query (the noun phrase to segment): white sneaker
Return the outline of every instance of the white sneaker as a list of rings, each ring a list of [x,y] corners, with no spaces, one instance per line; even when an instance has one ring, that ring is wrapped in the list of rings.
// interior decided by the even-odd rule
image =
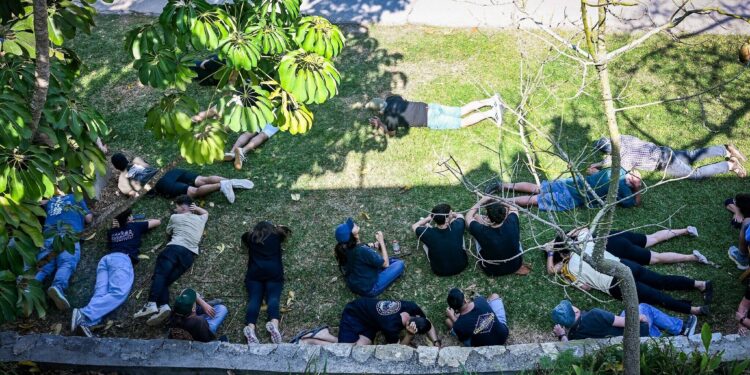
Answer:
[[[250,180],[246,179],[232,179],[230,180],[229,180],[234,188],[248,189],[252,189],[254,187],[254,183]]]
[[[47,294],[54,303],[59,310],[64,311],[70,308],[70,304],[61,290],[55,286],[51,286],[51,287],[47,289]]]
[[[235,194],[233,190],[231,180],[221,180],[220,183],[220,190],[225,196],[229,202],[230,203],[234,203],[235,199]]]
[[[83,320],[83,316],[78,308],[74,308],[72,312],[70,331],[75,334],[76,329],[79,327]]]
[[[152,316],[147,320],[146,324],[150,326],[157,326],[163,324],[171,314],[171,308],[166,304],[161,306],[156,314]]]
[[[502,123],[504,107],[503,106],[500,98],[498,94],[495,94],[493,97],[494,100],[493,105],[494,112],[493,119],[496,123],[497,126],[500,126]]]
[[[149,316],[158,312],[159,310],[155,302],[147,302],[140,310],[135,313],[133,317],[136,318],[140,318],[144,317]]]
[[[230,152],[225,152],[224,155],[224,161],[230,161],[234,160],[235,157],[234,153]]]
[[[693,237],[697,237],[699,236],[697,228],[693,226],[688,226],[687,229],[688,233]]]
[[[706,257],[697,250],[693,250],[692,255],[693,255],[697,258],[697,262],[703,264],[709,264],[707,257]]]

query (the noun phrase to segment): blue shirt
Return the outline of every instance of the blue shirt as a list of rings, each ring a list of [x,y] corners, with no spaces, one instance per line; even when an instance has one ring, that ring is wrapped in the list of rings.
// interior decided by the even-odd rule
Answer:
[[[604,169],[596,173],[582,178],[578,177],[575,181],[572,177],[564,180],[577,206],[581,206],[588,203],[586,202],[595,203],[596,199],[591,192],[587,191],[584,181],[591,187],[598,197],[603,199],[606,197],[611,179],[611,169]],[[620,173],[618,193],[617,199],[620,201],[619,205],[626,208],[635,206],[636,202],[631,188],[627,185],[625,177],[628,172],[621,168]],[[582,192],[588,194],[584,199]]]
[[[91,213],[84,200],[77,202],[73,194],[68,194],[61,196],[54,196],[46,203],[46,212],[47,216],[45,222],[45,230],[56,227],[58,222],[61,222],[70,225],[76,233],[80,233],[84,231],[85,223],[85,216]]]
[[[361,244],[348,252],[347,257],[347,262],[345,266],[345,276],[347,284],[352,291],[360,295],[368,294],[372,289],[376,282],[379,274],[383,269],[384,258],[374,250],[365,245]]]

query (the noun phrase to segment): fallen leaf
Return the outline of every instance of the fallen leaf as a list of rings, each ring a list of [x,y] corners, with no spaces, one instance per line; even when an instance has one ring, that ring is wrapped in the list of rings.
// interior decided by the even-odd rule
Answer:
[[[93,232],[92,234],[84,238],[84,240],[89,241],[87,240],[91,240],[96,237],[96,232]]]
[[[143,289],[139,290],[136,294],[135,299],[139,299],[143,291]]]
[[[330,282],[332,283],[336,282],[338,278],[334,276],[334,278],[333,276]]]
[[[226,247],[226,245],[222,243],[223,244],[219,244],[221,245],[216,246],[217,251],[218,249],[218,254],[219,254],[223,253]]]
[[[368,214],[366,212],[362,211],[361,213],[360,211],[360,217],[364,220],[370,220],[370,218]]]
[[[291,199],[294,201],[299,201],[300,199],[300,194],[291,194]]]
[[[137,258],[139,259],[146,260],[150,259],[151,258],[147,255],[143,254],[139,254]]]
[[[61,323],[57,323],[52,326],[52,334],[55,335],[59,335],[62,329],[62,325]]]
[[[104,328],[105,331],[111,328],[114,324],[115,323],[111,320],[108,320],[106,323],[105,327]]]
[[[213,207],[211,208],[215,207],[215,206],[214,202],[209,202],[209,207]]]

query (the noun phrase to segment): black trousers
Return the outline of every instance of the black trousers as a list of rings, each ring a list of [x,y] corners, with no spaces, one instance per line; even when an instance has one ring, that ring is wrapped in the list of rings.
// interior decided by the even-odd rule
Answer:
[[[169,245],[157,256],[148,302],[154,302],[159,306],[169,303],[169,286],[173,283],[185,272],[191,267],[194,261],[195,254],[183,246],[175,245]]]
[[[689,314],[692,306],[691,302],[686,300],[678,300],[663,292],[665,290],[694,290],[695,280],[683,276],[673,275],[664,275],[650,270],[630,260],[621,259],[621,263],[630,268],[636,282],[636,286],[639,302],[653,305],[657,305],[676,312]],[[622,300],[622,293],[618,284],[617,286],[618,279],[614,278],[612,286],[609,291],[612,296],[618,299]]]

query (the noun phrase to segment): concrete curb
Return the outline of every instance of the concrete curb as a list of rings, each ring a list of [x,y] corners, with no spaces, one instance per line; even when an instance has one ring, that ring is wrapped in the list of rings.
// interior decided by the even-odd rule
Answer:
[[[151,374],[156,368],[161,373],[188,374],[207,373],[226,374],[227,370],[251,374],[296,373],[362,374],[425,374],[448,373],[514,373],[535,368],[542,357],[554,358],[562,352],[570,350],[577,356],[622,342],[622,338],[575,341],[564,343],[557,342],[476,348],[448,347],[439,350],[433,347],[420,347],[416,349],[407,346],[389,345],[360,347],[344,344],[325,346],[282,344],[278,345],[266,344],[251,346],[218,342],[206,343],[161,339],[145,340],[114,338],[90,338],[44,334],[20,336],[15,332],[1,332],[0,337],[0,362],[33,361],[43,366],[68,369],[92,369],[130,374]],[[724,351],[724,361],[744,360],[750,357],[750,337],[716,334],[712,338],[711,352]],[[680,336],[656,340],[661,343],[671,342],[679,352],[703,351],[700,336],[689,337]]]

